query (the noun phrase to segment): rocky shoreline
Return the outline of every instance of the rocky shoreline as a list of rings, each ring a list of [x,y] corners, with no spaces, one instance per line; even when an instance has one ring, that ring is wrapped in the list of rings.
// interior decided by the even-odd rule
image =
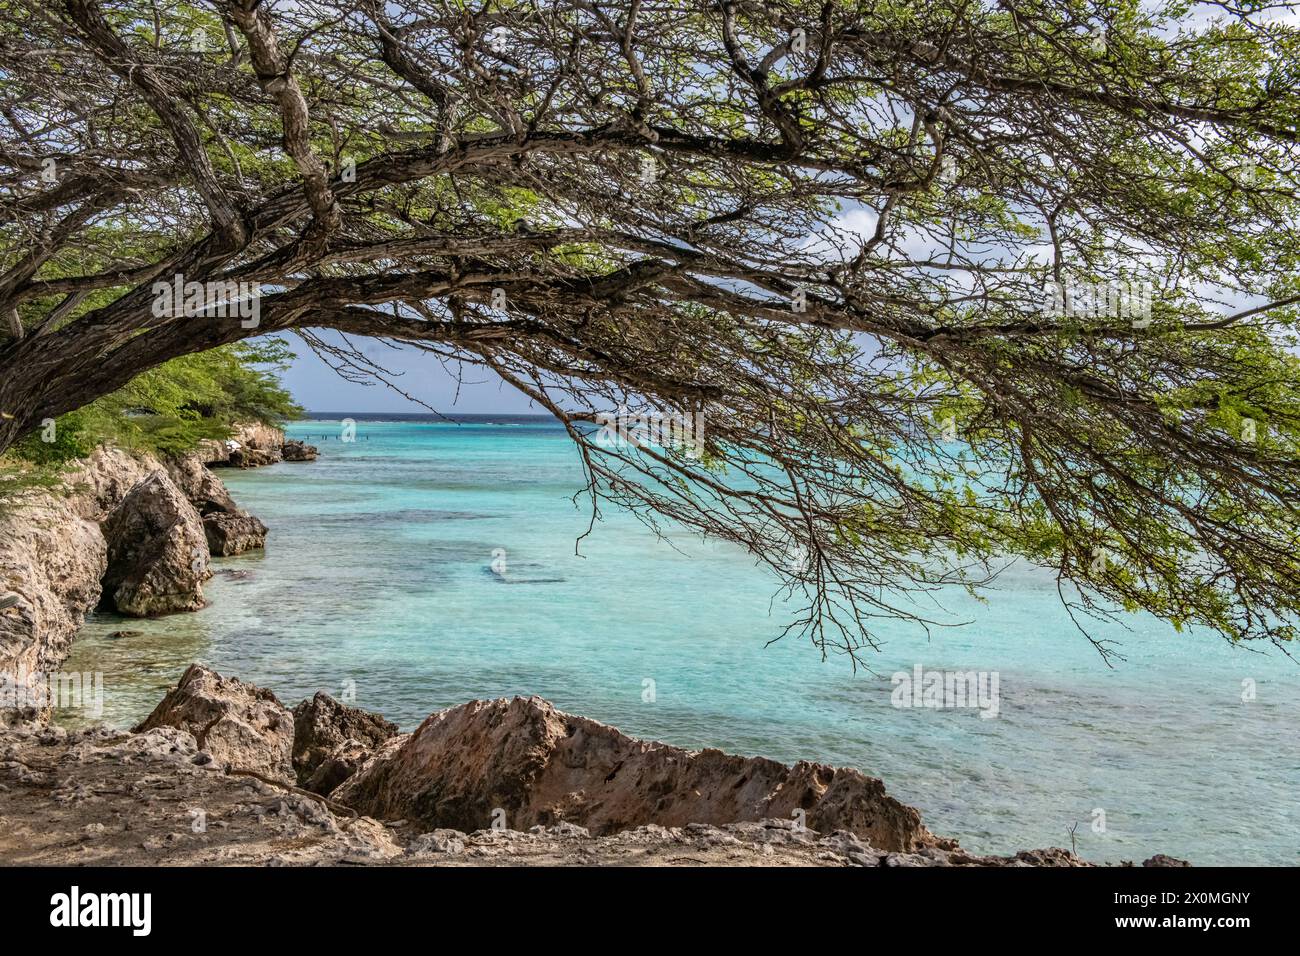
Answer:
[[[880,781],[853,770],[803,762],[792,766],[708,750],[696,752],[626,736],[608,725],[561,712],[539,698],[475,701],[432,714],[412,733],[404,734],[384,719],[319,693],[290,710],[268,691],[193,664],[145,721],[128,734],[103,726],[72,732],[36,721],[0,729],[0,863],[43,865],[713,865],[921,867],[944,866],[1091,866],[1062,848],[1024,851],[1009,857],[973,855],[925,828],[917,811],[891,798]],[[1159,855],[1143,866],[1188,865]]]
[[[284,460],[312,461],[317,450],[300,442],[287,442],[281,430],[260,424],[240,425],[230,440],[204,442],[195,452],[166,459],[105,447],[66,468],[61,488],[33,490],[12,498],[0,514],[0,593],[9,605],[0,611],[0,686],[8,698],[32,700],[41,676],[57,672],[68,656],[73,638],[90,611],[102,606],[127,616],[143,618],[204,608],[203,584],[211,577],[210,559],[264,547],[267,531],[263,523],[236,504],[212,469],[227,467],[256,467]],[[33,718],[38,707],[0,707],[0,723]]]
[[[540,698],[474,701],[431,714],[412,732],[320,692],[289,710],[271,692],[193,664],[147,718],[129,733],[101,725],[71,732],[49,723],[49,707],[7,706],[0,710],[0,864],[206,865],[255,864],[1022,866],[1090,866],[1065,849],[1030,850],[1008,857],[973,855],[925,828],[919,812],[888,795],[883,782],[852,769],[697,751],[632,738],[603,723],[562,712]],[[236,505],[212,469],[314,459],[315,450],[264,426],[249,426],[231,440],[167,462],[104,448],[70,472],[65,493],[36,492],[0,517],[0,586],[20,599],[0,614],[0,670],[12,684],[59,669],[86,614],[101,603],[128,615],[149,616],[201,608],[210,558],[264,546],[266,526]],[[1142,865],[1187,865],[1158,855]]]

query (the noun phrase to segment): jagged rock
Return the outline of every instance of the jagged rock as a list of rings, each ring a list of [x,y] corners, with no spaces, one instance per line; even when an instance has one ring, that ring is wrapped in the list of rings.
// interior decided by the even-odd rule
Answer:
[[[693,822],[676,827],[650,823],[603,833],[564,820],[530,826],[495,815],[489,828],[430,828],[417,817],[382,824],[366,816],[347,818],[338,791],[325,803],[294,791],[288,776],[293,750],[290,713],[269,693],[194,664],[149,718],[130,735],[99,724],[76,732],[30,723],[0,730],[0,863],[165,865],[292,864],[567,866],[631,865],[948,867],[959,866],[1089,866],[1070,853],[1056,848],[1020,852],[1013,857],[975,857],[924,832],[910,851],[890,851],[849,830],[819,833],[797,815],[724,824]],[[585,751],[566,750],[558,739],[542,754],[535,737],[521,740],[517,752],[541,756],[544,767],[529,785],[544,785],[551,774],[582,787],[607,753],[619,745],[631,754],[612,779],[645,771],[652,799],[669,808],[682,796],[645,756],[658,749],[686,758],[687,768],[677,781],[704,787],[686,797],[716,799],[718,794],[688,767],[697,754],[627,738],[610,728],[561,713],[535,699],[475,703],[433,715],[431,721],[471,709],[476,713],[458,728],[485,731],[459,739],[452,732],[443,737],[446,782],[455,785],[457,774],[484,766],[482,744],[497,730],[502,741],[522,728],[509,709],[563,718],[565,739],[588,737]],[[297,708],[335,730],[369,716],[326,699]],[[367,761],[371,770],[402,753],[415,736],[393,736]],[[739,783],[765,772],[759,762],[730,757],[750,767]],[[431,803],[456,796],[455,786],[427,795]],[[228,767],[256,770],[257,778],[220,772]],[[366,748],[359,740],[345,740],[340,748]],[[603,729],[604,735],[581,729],[579,722]],[[1171,859],[1157,854],[1147,865]],[[342,721],[321,717],[342,712]]]
[[[287,440],[281,448],[283,460],[296,462],[317,460],[319,452],[317,447],[298,440]]]
[[[65,499],[81,517],[102,522],[124,499],[137,484],[160,467],[160,463],[151,455],[128,453],[120,449],[100,446],[86,458],[73,462],[64,477]]]
[[[1057,847],[1019,851],[1008,861],[1008,865],[1057,866],[1090,866],[1071,852]]]
[[[447,829],[438,829],[418,836],[406,847],[405,851],[408,856],[422,856],[436,854],[456,854],[464,852],[466,834],[459,831]]]
[[[44,706],[19,706],[19,701],[34,701],[35,695],[27,692],[36,685],[42,673],[56,670],[67,655],[73,637],[86,615],[100,600],[100,580],[106,567],[106,545],[96,523],[79,517],[68,501],[40,495],[0,512],[0,592],[17,597],[17,601],[0,612],[0,681],[11,694],[14,707],[0,707],[0,723],[37,718]]]
[[[225,455],[218,454],[207,463],[215,467],[230,467],[247,468],[264,466],[282,460],[282,448],[285,443],[283,430],[259,423],[248,423],[237,426],[232,437],[224,442]],[[207,449],[209,455],[213,449]]]
[[[87,615],[101,600],[101,580],[107,567],[107,546],[98,522],[124,498],[129,489],[158,466],[148,457],[135,457],[114,449],[98,448],[85,460],[71,463],[58,489],[37,489],[9,498],[0,514],[0,594],[12,595],[17,601],[0,611],[0,683],[15,699],[33,700],[32,692],[42,674],[57,671],[67,657],[73,637]],[[0,708],[0,724],[47,717],[46,707]]]
[[[271,692],[220,674],[195,663],[187,669],[178,684],[133,732],[140,733],[163,727],[179,728],[192,734],[199,750],[207,752],[222,766],[243,770],[253,770],[281,780],[292,780],[293,716]]]
[[[255,516],[245,513],[236,514],[214,513],[203,517],[203,528],[210,553],[214,556],[231,556],[264,547],[267,533],[267,527]]]
[[[921,846],[956,844],[936,839],[921,823],[919,812],[886,795],[882,782],[855,771],[806,762],[791,767],[768,759],[731,756],[716,750],[693,752],[659,743],[636,740],[600,722],[562,713],[541,698],[473,702],[433,714],[398,745],[391,741],[332,794],[332,799],[378,818],[403,818],[431,828],[479,829],[504,815],[505,825],[515,829],[569,821],[601,835],[648,823],[672,827],[693,823],[720,824],[793,817],[815,831],[848,830],[883,851],[910,851]]]
[[[232,450],[228,460],[229,466],[243,469],[261,467],[277,463],[282,460],[278,450],[273,451],[268,449],[250,446],[243,446]]]
[[[238,514],[242,511],[236,504],[221,480],[206,467],[202,455],[198,452],[171,458],[166,463],[167,473],[195,507],[202,517],[216,513],[229,514]]]
[[[102,590],[120,613],[141,617],[203,608],[202,582],[211,576],[206,537],[198,512],[162,468],[136,484],[101,526],[108,543],[107,565]]]
[[[375,752],[374,746],[355,739],[349,739],[337,746],[309,773],[299,777],[300,786],[307,790],[327,797],[340,785],[357,771]]]
[[[192,733],[166,726],[130,735],[102,727],[67,734],[60,740],[0,729],[0,864],[125,865],[166,865],[170,866],[364,863],[377,864],[393,858],[408,864],[391,833],[378,823],[343,812],[336,816],[322,803],[294,793],[288,785],[270,785],[257,778],[225,774],[214,761],[203,762]],[[32,773],[27,766],[59,766],[58,773]]]
[[[231,450],[227,441],[216,439],[204,439],[199,442],[193,451],[193,455],[204,465],[210,465],[226,461]]]
[[[1168,856],[1164,854],[1157,854],[1145,860],[1142,864],[1143,867],[1192,867],[1190,862]]]
[[[198,511],[203,520],[204,530],[210,553],[214,556],[230,556],[265,547],[267,528],[259,519],[238,507],[220,479],[204,465],[204,453],[196,453],[173,458],[166,465],[170,476]]]
[[[40,675],[57,671],[67,658],[73,637],[88,613],[103,601],[103,580],[109,568],[109,549],[103,527],[133,489],[162,468],[197,512],[248,516],[236,506],[220,481],[202,465],[209,456],[229,455],[221,442],[204,442],[199,451],[164,465],[151,456],[102,447],[66,467],[61,487],[8,495],[0,519],[0,596],[12,595],[13,605],[0,609],[0,686],[32,688]],[[192,551],[175,554],[171,566],[182,576],[176,589],[166,583],[167,565],[156,568],[166,600],[145,603],[166,605],[169,610],[192,609],[203,605],[194,564],[206,565],[207,531],[200,526],[196,535],[187,521],[182,521]],[[237,542],[217,549],[252,546],[260,521],[239,521]],[[48,713],[20,709],[0,710],[0,725],[14,720],[43,719]]]
[[[331,790],[349,776],[383,742],[397,735],[399,728],[379,715],[343,704],[324,692],[318,692],[311,699],[301,702],[293,711],[294,727],[293,762],[295,770],[306,788],[323,794],[329,791],[318,788],[326,785]]]

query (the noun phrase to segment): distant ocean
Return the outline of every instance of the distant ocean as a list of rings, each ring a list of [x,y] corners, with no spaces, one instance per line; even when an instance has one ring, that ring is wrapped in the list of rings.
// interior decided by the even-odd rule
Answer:
[[[559,423],[543,417],[323,413],[288,427],[289,435],[320,446],[320,460],[222,475],[238,501],[271,527],[266,553],[219,560],[205,611],[143,622],[97,613],[83,632],[65,669],[105,672],[107,720],[125,725],[143,717],[192,660],[273,690],[289,706],[320,688],[412,728],[429,712],[474,698],[539,694],[568,711],[611,723],[628,733],[686,746],[853,766],[883,779],[893,795],[921,809],[928,827],[980,853],[1072,844],[1092,861],[1140,860],[1158,851],[1203,864],[1300,864],[1300,668],[1275,651],[1232,648],[1208,634],[1182,635],[1144,615],[1095,633],[1119,641],[1126,660],[1109,669],[1061,609],[1050,576],[1026,567],[1007,572],[985,606],[954,593],[947,604],[974,623],[924,638],[900,624],[865,673],[792,637],[770,645],[799,608],[781,604],[777,582],[739,549],[672,530],[662,542],[632,517],[609,510],[575,556],[575,541],[589,522],[578,459]],[[987,672],[998,677],[998,716],[985,719],[977,709],[894,707],[892,674],[931,670]],[[351,418],[356,440],[343,442],[344,418]]]

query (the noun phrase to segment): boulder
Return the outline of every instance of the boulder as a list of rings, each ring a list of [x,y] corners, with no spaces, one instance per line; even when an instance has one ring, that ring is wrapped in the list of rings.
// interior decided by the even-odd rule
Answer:
[[[108,545],[107,568],[103,578],[103,593],[120,613],[140,617],[201,609],[204,605],[202,582],[211,576],[206,535],[198,512],[161,467],[135,485],[101,526]]]
[[[84,459],[68,463],[60,488],[38,489],[9,497],[0,516],[0,598],[15,598],[9,607],[0,609],[0,687],[13,691],[36,687],[41,675],[57,671],[66,659],[74,636],[88,612],[101,603],[103,579],[108,568],[108,547],[100,524],[140,482],[162,467],[153,457],[101,446]],[[0,714],[0,725],[16,715],[43,718],[48,712],[35,713],[19,707]]]
[[[230,556],[265,547],[267,528],[259,519],[238,507],[221,480],[204,464],[208,451],[199,451],[174,458],[167,463],[168,474],[194,506],[202,518],[205,536],[211,556]]]
[[[804,762],[791,766],[767,759],[728,755],[717,750],[689,751],[660,743],[634,739],[603,723],[563,713],[541,698],[516,698],[512,700],[475,701],[430,715],[408,738],[394,738],[333,792],[331,798],[372,817],[407,819],[428,829],[447,828],[470,831],[489,826],[504,813],[504,824],[514,830],[572,822],[600,835],[648,824],[675,828],[694,823],[720,825],[775,817],[795,821],[821,833],[843,830],[854,833],[879,850],[906,853],[925,846],[955,846],[928,833],[917,811],[888,796],[882,783],[855,770]]]
[[[203,453],[195,452],[170,458],[166,464],[169,476],[195,507],[201,516],[213,514],[237,514],[242,513],[221,480],[206,467]]]
[[[241,512],[236,514],[220,513],[209,514],[203,518],[203,528],[210,553],[214,556],[230,556],[265,547],[267,527],[253,515]]]
[[[294,735],[294,717],[271,692],[232,678],[226,678],[202,665],[194,664],[187,669],[177,685],[133,732],[142,733],[159,727],[171,727],[187,731],[194,736],[199,750],[207,753],[224,768],[255,771],[280,780],[293,780],[292,756]]]
[[[227,441],[216,439],[203,439],[197,445],[192,453],[203,465],[209,465],[223,463],[228,459],[231,449]]]
[[[284,443],[281,450],[283,460],[296,462],[307,461],[313,461],[317,459],[319,452],[317,447],[297,440],[289,440]]]
[[[348,776],[384,742],[398,734],[399,727],[380,716],[339,702],[324,692],[318,692],[310,699],[302,702],[293,710],[294,726],[293,765],[300,780],[308,789],[325,794],[318,786],[328,786],[330,790]],[[311,785],[313,777],[323,769],[315,786]]]
[[[273,451],[268,449],[251,446],[241,446],[232,450],[227,463],[229,467],[234,467],[243,469],[261,467],[277,463],[282,460],[278,449]]]

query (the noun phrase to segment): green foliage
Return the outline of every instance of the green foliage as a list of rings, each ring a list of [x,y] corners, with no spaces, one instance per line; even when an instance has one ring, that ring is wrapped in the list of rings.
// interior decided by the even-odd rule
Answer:
[[[279,374],[294,356],[283,339],[273,338],[238,343],[202,353],[183,356],[141,374],[123,388],[58,419],[50,430],[38,429],[15,444],[10,455],[23,462],[40,466],[53,466],[89,454],[97,445],[107,442],[134,449],[170,453],[186,452],[202,440],[228,437],[233,423],[257,421],[273,424],[300,416],[302,411],[279,381]]]

